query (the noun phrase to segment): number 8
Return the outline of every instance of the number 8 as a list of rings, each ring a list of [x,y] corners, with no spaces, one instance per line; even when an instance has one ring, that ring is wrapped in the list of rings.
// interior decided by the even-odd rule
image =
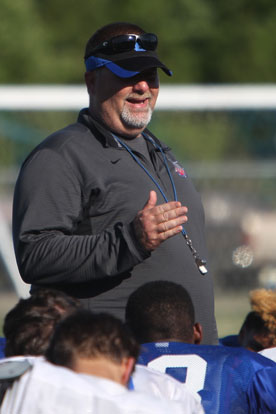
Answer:
[[[207,363],[204,359],[197,355],[163,355],[149,362],[148,365],[151,368],[159,371],[165,373],[167,368],[187,368],[187,374],[185,383],[189,386],[189,388],[196,392],[200,391],[204,388],[205,376],[206,378]]]

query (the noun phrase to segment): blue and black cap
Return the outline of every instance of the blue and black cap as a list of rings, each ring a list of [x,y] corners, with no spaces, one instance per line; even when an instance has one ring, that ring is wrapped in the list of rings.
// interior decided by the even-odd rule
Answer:
[[[156,35],[152,33],[144,33],[139,35],[135,34],[124,34],[113,37],[96,46],[85,58],[86,71],[91,71],[104,66],[120,78],[129,78],[134,76],[145,70],[156,67],[157,68],[161,68],[170,77],[172,74],[171,70],[164,64],[160,60],[156,51],[158,40]]]

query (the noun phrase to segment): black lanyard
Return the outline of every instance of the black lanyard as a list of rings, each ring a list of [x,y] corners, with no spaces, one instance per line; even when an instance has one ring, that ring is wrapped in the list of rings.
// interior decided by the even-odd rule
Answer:
[[[124,147],[135,161],[144,171],[153,182],[159,190],[163,197],[166,203],[169,201],[165,193],[160,185],[152,175],[150,172],[135,155],[130,147],[123,141],[117,137],[118,136],[113,135],[114,139],[123,147]],[[198,253],[194,247],[190,238],[189,238],[183,225],[182,226],[182,233],[185,239],[186,243],[190,250],[193,256],[198,269],[202,275],[205,275],[208,271],[206,267],[206,260],[201,259]],[[164,164],[172,185],[174,196],[174,200],[178,202],[175,184],[170,170],[168,164],[166,156],[161,146],[160,146],[150,137],[144,134],[143,133],[144,138],[148,141],[152,143],[160,152],[162,156]]]

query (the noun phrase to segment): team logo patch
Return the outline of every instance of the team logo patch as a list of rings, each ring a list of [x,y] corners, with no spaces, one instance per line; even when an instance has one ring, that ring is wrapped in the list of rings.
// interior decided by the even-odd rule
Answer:
[[[177,161],[173,161],[174,168],[176,173],[180,176],[186,178],[187,176],[185,171],[183,167],[179,164],[178,163]]]

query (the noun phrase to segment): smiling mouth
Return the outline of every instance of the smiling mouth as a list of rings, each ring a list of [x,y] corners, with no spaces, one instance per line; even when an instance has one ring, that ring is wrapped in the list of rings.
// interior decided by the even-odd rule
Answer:
[[[149,104],[149,97],[145,97],[147,98],[141,99],[129,98],[126,100],[129,104],[134,106],[137,107],[147,107]]]

